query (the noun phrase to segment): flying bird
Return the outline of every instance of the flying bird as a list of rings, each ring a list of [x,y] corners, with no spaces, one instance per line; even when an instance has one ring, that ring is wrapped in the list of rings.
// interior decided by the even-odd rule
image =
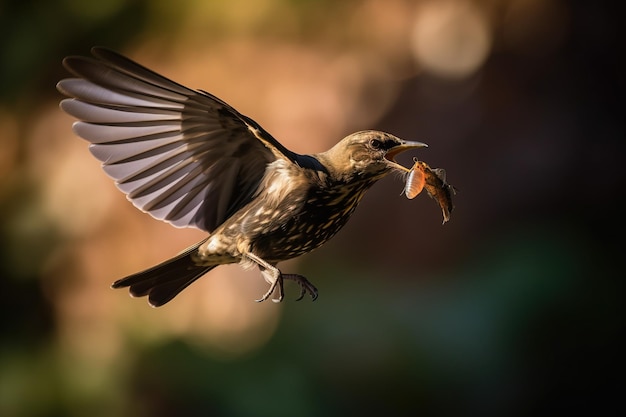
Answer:
[[[90,143],[90,150],[117,186],[137,208],[176,227],[193,227],[209,233],[206,238],[165,262],[113,282],[112,288],[129,287],[130,295],[137,297],[147,296],[151,306],[160,306],[168,302],[197,279],[219,265],[237,263],[246,268],[257,266],[270,288],[258,301],[264,301],[276,293],[273,301],[280,302],[284,297],[283,280],[292,280],[300,285],[300,299],[308,293],[314,300],[319,292],[303,275],[284,274],[276,267],[277,263],[306,253],[325,243],[345,225],[365,193],[376,181],[393,172],[406,174],[409,170],[396,162],[394,157],[403,151],[428,146],[423,143],[402,140],[388,133],[370,130],[350,134],[326,152],[302,156],[286,148],[256,122],[208,92],[188,88],[162,76],[115,52],[102,48],[92,48],[93,57],[70,56],[64,59],[63,65],[75,77],[62,80],[56,86],[67,97],[59,106],[77,120],[72,130]]]

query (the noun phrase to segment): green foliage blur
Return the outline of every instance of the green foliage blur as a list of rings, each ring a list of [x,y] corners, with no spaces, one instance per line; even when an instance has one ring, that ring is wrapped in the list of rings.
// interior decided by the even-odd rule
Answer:
[[[350,0],[345,2],[301,0],[221,1],[67,0],[0,1],[0,295],[0,416],[258,416],[435,415],[439,416],[624,415],[624,278],[621,240],[624,138],[623,110],[624,70],[618,59],[618,18],[603,2],[473,1]],[[60,62],[68,54],[87,55],[94,44],[117,49],[172,78],[215,93],[256,120],[296,152],[319,152],[352,131],[373,128],[430,144],[418,157],[447,171],[449,182],[459,189],[451,221],[443,227],[437,206],[424,195],[410,202],[400,195],[403,181],[388,177],[370,191],[347,227],[328,245],[281,268],[307,275],[320,289],[319,300],[294,302],[298,288],[289,286],[283,305],[252,303],[265,289],[256,271],[236,278],[215,273],[197,283],[163,309],[150,309],[144,301],[107,288],[111,281],[173,255],[201,236],[165,226],[134,209],[99,170],[83,141],[70,133],[71,118],[60,113],[55,83],[67,75]],[[429,24],[457,16],[467,23],[466,41],[446,62],[426,47],[442,48],[428,32]],[[472,39],[478,39],[474,61],[466,57]],[[424,35],[426,48],[414,38]]]

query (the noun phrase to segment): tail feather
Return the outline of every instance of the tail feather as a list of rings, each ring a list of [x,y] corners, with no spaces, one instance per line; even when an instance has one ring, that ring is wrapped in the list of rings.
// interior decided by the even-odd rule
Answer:
[[[196,265],[191,256],[205,240],[203,240],[189,248],[177,256],[144,271],[129,276],[116,281],[112,284],[112,288],[118,288],[129,287],[130,294],[134,297],[139,297],[148,296],[148,301],[151,306],[156,307],[166,304],[193,282],[208,272],[216,266],[200,266]]]

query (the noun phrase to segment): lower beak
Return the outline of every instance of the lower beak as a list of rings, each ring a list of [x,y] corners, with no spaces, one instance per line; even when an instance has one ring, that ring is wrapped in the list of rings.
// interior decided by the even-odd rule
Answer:
[[[395,161],[395,157],[399,154],[407,150],[428,147],[426,143],[411,141],[403,141],[401,144],[392,148],[386,153],[385,157],[393,167],[401,170],[408,173],[409,169],[399,164]]]

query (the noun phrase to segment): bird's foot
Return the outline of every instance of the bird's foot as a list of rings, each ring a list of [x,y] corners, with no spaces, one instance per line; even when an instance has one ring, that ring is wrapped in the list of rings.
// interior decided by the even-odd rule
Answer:
[[[318,296],[318,291],[316,287],[303,276],[299,274],[282,274],[278,268],[274,265],[269,263],[253,253],[247,253],[245,257],[257,264],[264,278],[270,285],[268,290],[260,299],[254,300],[257,302],[261,302],[265,301],[278,289],[278,298],[272,298],[272,301],[276,303],[282,302],[284,296],[283,279],[288,279],[297,283],[301,289],[300,294],[296,301],[300,300],[308,293],[314,302]]]
[[[278,298],[272,298],[272,302],[278,303],[282,301],[284,297],[283,280],[283,275],[279,273],[276,279],[271,283],[270,287],[266,293],[259,299],[255,300],[257,302],[261,302],[265,301],[273,294],[276,289],[278,289]]]
[[[272,301],[276,303],[282,302],[284,298],[284,293],[283,280],[286,279],[296,282],[300,287],[300,294],[296,301],[300,301],[308,293],[314,302],[318,296],[318,291],[316,287],[302,275],[298,274],[280,274],[276,280],[271,285],[267,292],[259,299],[255,300],[257,302],[261,302],[265,301],[278,289],[278,298],[272,298]]]
[[[282,278],[291,280],[295,282],[299,285],[301,290],[299,296],[295,301],[299,301],[308,293],[311,297],[314,302],[318,296],[318,291],[316,287],[309,281],[303,276],[299,274],[282,274]]]

